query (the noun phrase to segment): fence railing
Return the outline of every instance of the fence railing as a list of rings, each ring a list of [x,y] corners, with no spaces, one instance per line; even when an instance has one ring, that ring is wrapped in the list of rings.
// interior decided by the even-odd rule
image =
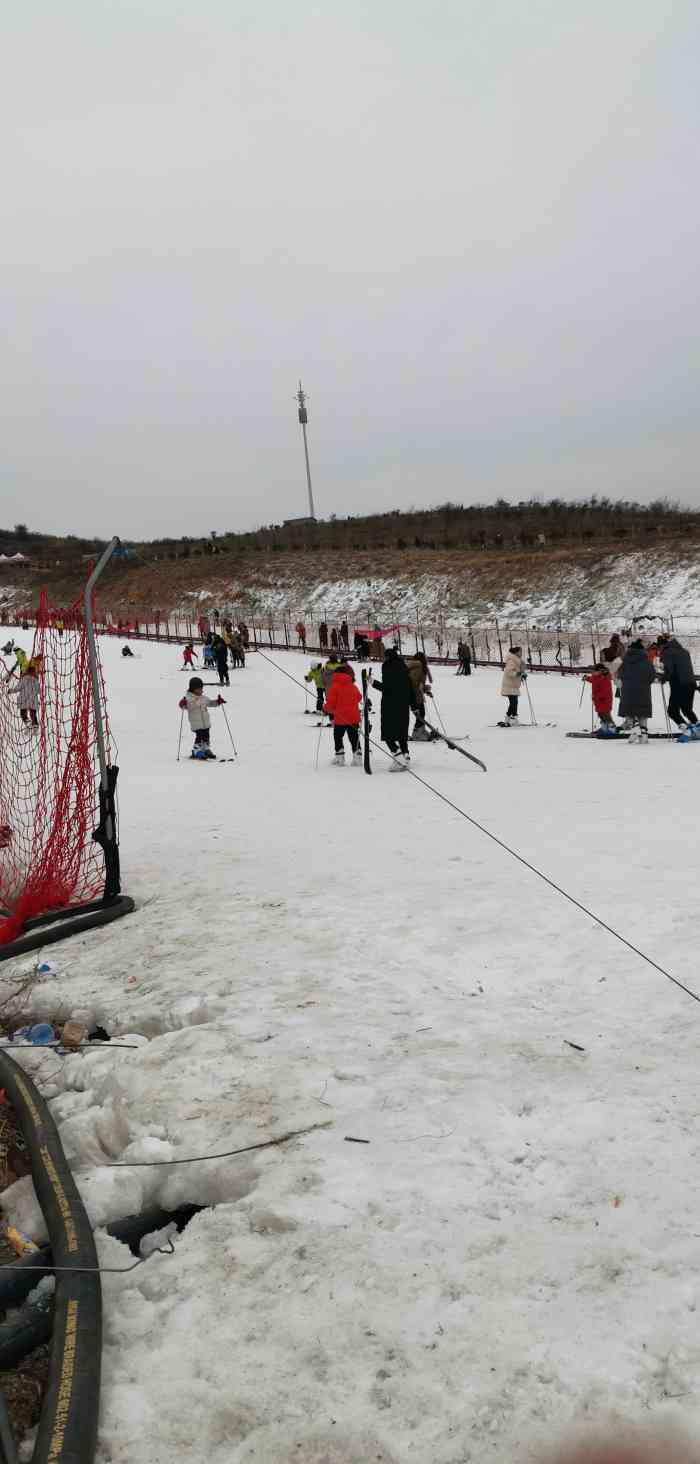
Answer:
[[[162,616],[156,613],[127,620],[98,610],[96,622],[99,633],[180,644],[190,640],[201,643],[209,630],[218,631],[229,621],[246,626],[250,649],[297,649],[319,657],[330,654],[336,648],[350,655],[380,657],[383,645],[396,644],[404,655],[423,650],[431,661],[456,663],[459,641],[468,643],[473,664],[501,666],[510,645],[519,645],[530,667],[535,670],[569,672],[593,666],[610,638],[610,630],[594,624],[544,627],[523,622],[495,620],[464,623],[460,628],[442,619],[407,624],[388,617],[379,624],[366,617],[362,621],[348,617],[331,622],[292,613],[260,616],[248,613]],[[7,610],[0,612],[0,625],[21,624],[29,628],[35,624],[35,611]],[[700,634],[683,635],[682,640],[695,658],[700,658]],[[662,627],[660,619],[636,629],[650,638]],[[383,630],[382,641],[366,640],[361,632]]]

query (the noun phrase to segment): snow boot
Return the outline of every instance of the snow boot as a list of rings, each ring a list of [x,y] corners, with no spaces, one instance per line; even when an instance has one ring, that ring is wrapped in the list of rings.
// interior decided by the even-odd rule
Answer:
[[[358,749],[353,752],[352,759],[352,766],[361,766],[363,763],[363,756],[361,751]]]
[[[432,735],[424,723],[417,723],[414,729],[411,739],[412,741],[427,742],[432,739]]]
[[[332,760],[332,765],[337,766],[345,766],[345,756],[343,752],[336,754],[335,755]]]
[[[509,726],[514,726],[519,725],[519,719],[517,715],[512,716],[508,715],[506,718],[506,724]]]

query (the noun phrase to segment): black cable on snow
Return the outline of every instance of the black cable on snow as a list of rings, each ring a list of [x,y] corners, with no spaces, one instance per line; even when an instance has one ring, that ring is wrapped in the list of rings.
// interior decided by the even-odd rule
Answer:
[[[516,851],[408,766],[406,770],[418,782],[475,828],[584,914],[669,981],[700,1004],[700,995],[666,970],[657,962],[625,937],[617,930],[591,910],[523,856]],[[302,685],[267,655],[266,660],[298,685]],[[370,739],[373,747],[391,759],[392,754],[374,740]]]

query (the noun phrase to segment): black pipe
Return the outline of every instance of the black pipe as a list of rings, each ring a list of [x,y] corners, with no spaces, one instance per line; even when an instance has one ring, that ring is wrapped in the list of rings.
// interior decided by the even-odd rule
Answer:
[[[35,1191],[46,1223],[57,1271],[52,1342],[48,1373],[32,1464],[93,1464],[96,1446],[100,1391],[102,1335],[101,1287],[96,1250],[90,1223],[65,1155],[50,1110],[32,1080],[6,1053],[0,1052],[0,1083],[14,1107],[27,1148]]]

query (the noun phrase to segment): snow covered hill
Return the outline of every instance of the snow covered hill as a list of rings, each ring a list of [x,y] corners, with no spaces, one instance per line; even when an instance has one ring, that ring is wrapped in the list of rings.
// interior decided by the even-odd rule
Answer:
[[[611,1414],[698,1422],[696,1159],[697,1004],[409,775],[389,776],[383,752],[374,753],[374,773],[331,767],[329,738],[304,711],[306,695],[257,654],[225,693],[238,762],[176,762],[183,676],[176,647],[142,645],[131,662],[109,641],[103,647],[113,729],[119,744],[122,864],[135,915],[50,950],[57,972],[33,989],[29,1009],[35,1017],[84,1016],[136,1045],[63,1058],[26,1054],[47,1092],[94,1224],[140,1209],[149,1200],[205,1204],[167,1257],[156,1254],[130,1275],[106,1275],[101,1464],[455,1464],[535,1460],[544,1439]],[[500,731],[499,673],[483,670],[466,680],[438,667],[435,686],[444,724],[489,765],[486,776],[441,744],[413,748],[415,772],[694,988],[696,785],[700,748],[658,741],[643,748],[565,739],[565,731],[590,724],[574,681],[531,677],[537,718],[557,726]],[[172,1167],[110,1169],[110,1163],[217,1154],[305,1128],[308,1133],[276,1148]],[[42,1224],[28,1179],[3,1196],[10,1217],[39,1237]],[[99,1231],[102,1264],[128,1267],[131,1254]],[[0,968],[4,991],[33,966],[27,957]],[[212,711],[216,752],[231,748],[220,711]],[[294,677],[306,664],[292,653],[275,659]]]
[[[683,549],[614,553],[598,556],[562,552],[546,555],[419,555],[389,558],[388,572],[377,571],[377,556],[366,560],[362,573],[335,573],[317,557],[292,556],[292,563],[260,563],[228,576],[215,571],[193,589],[180,594],[175,608],[185,615],[207,606],[239,606],[254,614],[335,620],[344,616],[361,623],[368,619],[461,626],[497,618],[519,624],[618,627],[638,615],[670,616],[688,633],[700,628],[700,558],[692,545]]]

